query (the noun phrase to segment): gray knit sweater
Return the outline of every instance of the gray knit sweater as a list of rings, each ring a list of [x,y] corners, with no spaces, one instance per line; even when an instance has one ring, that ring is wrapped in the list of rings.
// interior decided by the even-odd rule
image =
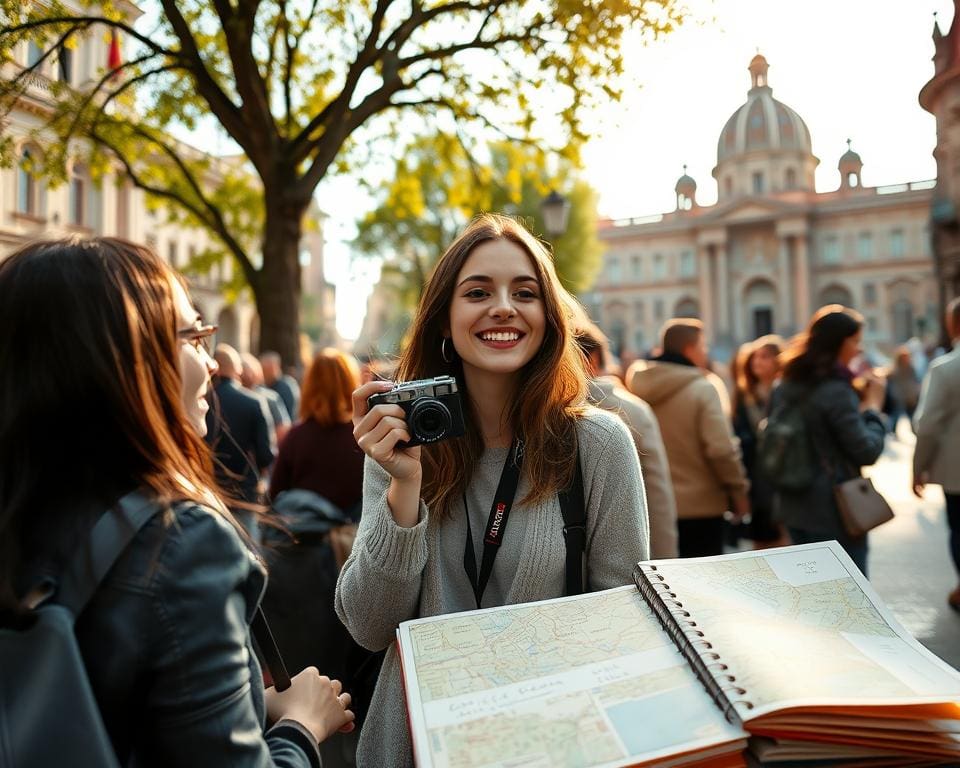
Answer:
[[[420,522],[412,528],[400,528],[393,520],[385,497],[391,477],[368,457],[364,475],[363,515],[353,550],[340,575],[336,591],[336,611],[357,642],[373,651],[389,647],[359,744],[357,765],[363,768],[400,768],[414,765],[394,632],[401,621],[476,608],[463,567],[466,526],[462,502],[443,520],[433,517],[421,501]],[[630,583],[634,563],[649,556],[649,531],[645,495],[636,451],[628,430],[618,416],[592,408],[578,426],[587,518],[588,575],[591,589],[598,590]],[[560,597],[563,593],[565,553],[560,506],[556,496],[539,505],[519,505],[529,485],[523,478],[488,588],[504,594],[503,605]],[[473,523],[474,541],[483,537],[481,528],[489,511],[490,497],[484,505],[474,504],[475,487],[496,488],[506,452],[489,449],[475,469],[467,497]]]

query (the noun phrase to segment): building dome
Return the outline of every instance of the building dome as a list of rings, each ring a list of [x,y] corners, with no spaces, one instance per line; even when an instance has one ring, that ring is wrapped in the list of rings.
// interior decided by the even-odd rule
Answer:
[[[765,58],[758,54],[751,62],[750,67],[753,83],[745,103],[733,113],[724,126],[718,144],[718,163],[735,156],[758,150],[797,150],[812,154],[810,132],[801,117],[790,107],[773,98],[771,89],[767,82],[767,63]]]
[[[678,180],[675,186],[675,190],[677,198],[677,210],[689,210],[696,206],[696,193],[697,185],[695,180],[687,174],[687,166],[684,164],[683,169],[684,173]]]
[[[768,78],[768,61],[758,53],[750,62],[751,87],[746,100],[727,120],[720,134],[717,151],[717,164],[712,174],[718,181],[720,202],[739,195],[775,193],[792,190],[813,190],[815,168],[819,161],[813,156],[810,133],[804,121],[794,110],[773,97]]]
[[[855,169],[859,171],[863,164],[860,155],[852,150],[852,139],[847,140],[848,147],[847,151],[841,156],[838,165],[841,173],[848,169]]]

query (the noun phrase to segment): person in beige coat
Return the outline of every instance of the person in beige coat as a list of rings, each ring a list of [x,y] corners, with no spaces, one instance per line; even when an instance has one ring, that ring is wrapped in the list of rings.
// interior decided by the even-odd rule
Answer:
[[[913,423],[917,438],[913,466],[913,491],[920,497],[927,482],[941,485],[945,495],[951,554],[958,575],[960,575],[960,298],[956,298],[948,305],[946,321],[947,330],[953,343],[953,350],[931,363],[923,383]],[[948,596],[948,604],[956,610],[960,610],[960,584]]]
[[[606,375],[608,360],[608,340],[596,325],[583,319],[577,331],[577,341],[586,359],[589,378],[589,397],[591,402],[602,409],[616,413],[630,429],[639,457],[645,489],[649,519],[651,557],[655,559],[678,557],[677,510],[666,452],[656,417],[648,404],[622,387],[616,376]]]
[[[728,509],[738,521],[749,512],[748,483],[742,462],[739,444],[734,435],[719,392],[724,388],[721,380],[707,370],[708,356],[702,322],[684,318],[667,321],[662,332],[662,354],[653,361],[637,361],[628,368],[626,382],[631,393],[650,404],[659,424],[668,459],[678,517],[678,548],[680,557],[688,557],[723,554],[723,518]]]

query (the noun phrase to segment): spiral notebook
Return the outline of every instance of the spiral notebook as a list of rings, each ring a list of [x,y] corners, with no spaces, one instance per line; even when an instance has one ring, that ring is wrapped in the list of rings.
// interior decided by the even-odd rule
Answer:
[[[836,541],[704,558],[641,562],[635,567],[635,585],[573,597],[420,619],[400,624],[398,636],[416,765],[434,768],[510,768],[660,766],[719,768],[745,765],[866,767],[960,765],[960,673],[922,647],[897,621]]]

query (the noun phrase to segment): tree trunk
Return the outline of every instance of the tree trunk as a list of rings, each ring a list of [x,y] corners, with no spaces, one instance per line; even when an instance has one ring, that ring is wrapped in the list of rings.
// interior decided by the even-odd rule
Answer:
[[[299,253],[303,216],[307,206],[280,202],[270,203],[268,195],[263,246],[263,263],[256,280],[251,286],[260,320],[260,351],[274,351],[280,354],[285,368],[302,366],[299,342],[299,306],[301,291],[301,271]]]

